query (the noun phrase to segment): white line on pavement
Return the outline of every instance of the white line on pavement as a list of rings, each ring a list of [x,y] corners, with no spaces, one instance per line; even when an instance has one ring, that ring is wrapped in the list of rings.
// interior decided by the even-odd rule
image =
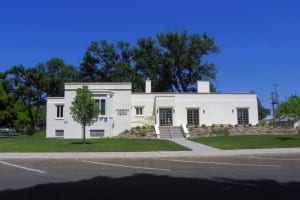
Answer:
[[[250,156],[252,157],[243,157],[246,158],[252,159],[263,160],[273,160],[277,161],[275,160],[282,161],[300,161],[300,159],[298,158],[293,158],[295,159],[291,158],[275,158],[261,157],[254,157]]]
[[[240,166],[244,166],[261,167],[277,167],[277,168],[281,166],[279,165],[272,165],[256,164],[239,163],[234,163],[218,162],[214,162],[200,161],[196,161],[180,160],[164,160],[167,161],[177,162],[186,163],[191,163],[202,164],[206,164],[223,165]]]
[[[136,166],[124,165],[115,164],[109,163],[97,162],[85,160],[80,160],[85,163],[91,163],[93,164],[104,165],[117,167],[132,168],[141,169],[150,170],[165,171],[172,171],[169,169],[157,168],[141,167]]]
[[[5,165],[18,168],[23,169],[25,170],[34,172],[44,174],[47,172],[45,171],[44,171],[36,169],[26,167],[18,165],[17,165],[10,163],[2,161],[0,161],[0,163]]]

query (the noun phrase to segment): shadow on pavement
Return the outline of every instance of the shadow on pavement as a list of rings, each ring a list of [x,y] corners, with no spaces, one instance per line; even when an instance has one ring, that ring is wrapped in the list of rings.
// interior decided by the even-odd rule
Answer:
[[[53,200],[60,199],[80,199],[84,200],[91,199],[126,199],[137,200],[147,199],[151,200],[160,199],[169,200],[180,199],[184,200],[191,199],[237,199],[242,200],[249,199],[253,200],[260,199],[300,199],[300,183],[296,182],[285,183],[281,183],[271,180],[243,180],[225,179],[219,178],[215,179],[187,178],[179,178],[167,176],[161,176],[141,174],[132,176],[119,178],[97,177],[92,179],[75,182],[57,183],[43,184],[28,188],[15,190],[0,191],[0,200],[16,199],[45,200],[49,199]]]

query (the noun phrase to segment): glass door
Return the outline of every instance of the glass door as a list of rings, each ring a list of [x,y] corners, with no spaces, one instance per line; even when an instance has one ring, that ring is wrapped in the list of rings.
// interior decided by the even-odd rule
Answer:
[[[160,126],[172,126],[173,119],[172,118],[172,108],[160,108],[159,111],[159,116]]]

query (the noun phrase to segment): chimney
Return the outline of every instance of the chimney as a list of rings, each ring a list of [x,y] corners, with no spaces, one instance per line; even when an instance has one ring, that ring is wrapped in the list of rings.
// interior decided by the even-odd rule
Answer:
[[[197,83],[197,93],[210,93],[210,85],[209,81],[198,80]]]
[[[147,80],[145,82],[145,93],[151,93],[151,81],[148,77]]]

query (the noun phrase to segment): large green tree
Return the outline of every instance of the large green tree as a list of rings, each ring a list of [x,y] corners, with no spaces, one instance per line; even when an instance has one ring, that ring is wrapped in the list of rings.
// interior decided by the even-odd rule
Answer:
[[[2,83],[0,81],[0,127],[13,127],[13,121],[15,120],[16,116],[14,110],[14,99],[12,95],[7,93],[4,88]]]
[[[296,95],[292,95],[284,102],[280,104],[277,110],[277,115],[280,116],[288,116],[294,118],[296,122],[297,121],[300,119],[300,97],[299,97]]]
[[[134,56],[138,72],[143,78],[150,77],[154,82],[154,89],[157,91],[176,91],[181,92],[196,89],[196,80],[214,80],[217,72],[214,64],[208,62],[206,56],[219,52],[219,48],[215,44],[214,39],[208,36],[206,33],[201,34],[188,34],[187,30],[181,33],[173,32],[158,34],[157,37],[157,41],[150,38],[143,38],[138,41],[138,45],[135,49],[135,55]]]
[[[57,97],[59,96],[60,97],[64,96],[64,83],[69,82],[78,81],[79,72],[76,69],[76,68],[70,65],[66,65],[62,59],[58,58],[53,58],[49,60],[44,64],[44,65],[46,76],[46,82],[47,80],[46,86],[46,90],[47,96]]]
[[[135,69],[132,64],[133,63],[132,56],[132,50],[128,42],[120,41],[115,45],[111,44],[104,40],[97,42],[92,42],[88,48],[85,54],[82,62],[80,68],[80,77],[82,81],[87,82],[93,82],[97,81],[106,82],[132,82],[134,92],[142,88],[142,82],[140,76],[137,74]]]
[[[26,69],[21,65],[13,67],[7,71],[7,77],[13,89],[13,93],[15,101],[21,101],[25,108],[27,112],[28,116],[30,120],[30,128],[29,133],[32,134],[35,132],[35,127],[38,120],[40,110],[41,106],[44,106],[46,101],[46,87],[47,83],[46,78],[46,74],[43,65],[40,64],[35,67]]]
[[[95,122],[99,113],[99,108],[97,107],[92,95],[87,86],[83,86],[82,88],[77,89],[75,97],[71,107],[70,108],[70,113],[74,121],[75,121],[80,124],[81,124],[83,131],[83,144],[85,144],[86,136],[86,126],[89,126]]]

